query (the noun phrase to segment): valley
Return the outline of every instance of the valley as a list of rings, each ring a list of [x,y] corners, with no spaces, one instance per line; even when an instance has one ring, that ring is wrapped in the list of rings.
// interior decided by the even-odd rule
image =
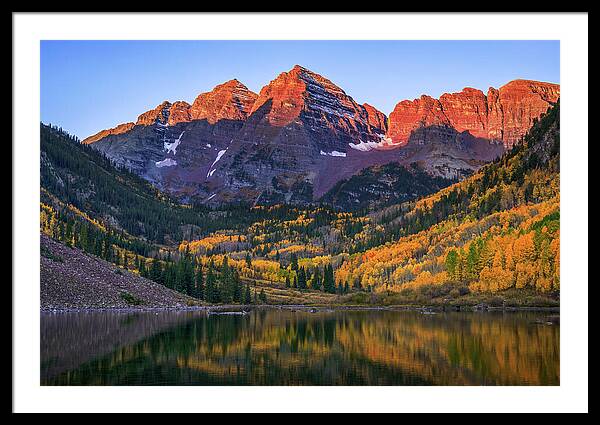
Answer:
[[[557,307],[559,296],[559,104],[534,121],[531,129],[501,157],[451,184],[428,173],[416,163],[404,171],[393,163],[364,171],[338,184],[333,192],[316,203],[228,204],[182,203],[172,192],[164,192],[126,166],[55,127],[42,125],[41,234],[113,265],[115,272],[132,274],[185,295],[188,305],[220,304],[401,305],[458,308],[481,305],[488,307]],[[368,202],[368,194],[375,194],[380,202]],[[48,284],[48,273],[42,273],[42,284]],[[179,153],[183,143],[174,147]]]

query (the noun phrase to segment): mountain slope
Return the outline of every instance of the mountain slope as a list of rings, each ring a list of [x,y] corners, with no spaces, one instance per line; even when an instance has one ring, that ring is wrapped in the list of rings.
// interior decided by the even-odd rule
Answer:
[[[41,124],[40,128],[41,146],[41,179],[40,183],[43,221],[42,225],[47,227],[44,231],[63,241],[69,239],[65,233],[72,233],[74,222],[84,223],[88,233],[93,232],[89,239],[97,240],[106,246],[106,237],[122,248],[146,256],[158,251],[178,246],[182,240],[192,240],[207,237],[216,232],[227,234],[245,232],[257,223],[273,222],[282,223],[302,222],[310,217],[310,224],[299,233],[294,227],[278,230],[279,235],[296,239],[320,235],[320,229],[333,221],[341,220],[331,208],[324,207],[304,209],[287,205],[249,208],[242,206],[230,206],[214,209],[199,205],[183,205],[176,202],[144,180],[123,168],[117,166],[90,146],[79,143],[77,139],[57,128]],[[354,214],[345,214],[342,220],[354,221]],[[262,241],[258,239],[252,242],[252,247],[259,247]],[[89,252],[98,252],[97,247],[92,242]]]
[[[339,182],[321,198],[322,202],[333,205],[345,211],[353,211],[367,209],[375,210],[384,206],[412,200],[434,193],[457,181],[427,174],[416,162],[408,166],[403,166],[396,163],[389,163],[384,165],[378,165],[366,168],[349,178]]]
[[[247,227],[258,216],[249,214],[239,214],[239,210],[234,207],[214,211],[202,206],[181,205],[126,168],[117,166],[88,145],[81,144],[78,140],[57,128],[42,124],[40,128],[41,150],[41,201],[60,210],[77,210],[108,227],[154,243],[177,243],[185,237],[200,236],[228,226],[232,228]]]
[[[538,119],[520,143],[502,156],[465,179],[419,200],[392,204],[408,189],[433,190],[431,177],[416,165],[408,170],[393,164],[373,167],[340,184],[331,195],[338,201],[356,198],[364,206],[374,187],[377,200],[388,197],[392,206],[375,208],[366,215],[317,206],[304,209],[287,205],[226,208],[219,210],[179,205],[130,172],[114,167],[108,159],[57,129],[42,125],[42,183],[41,229],[44,234],[115,264],[123,272],[149,276],[155,281],[200,299],[240,301],[241,282],[259,284],[271,296],[292,291],[295,297],[311,290],[311,297],[328,292],[334,302],[383,302],[428,304],[431,300],[442,303],[480,300],[488,294],[497,294],[530,305],[556,304],[559,290],[560,211],[559,207],[560,119],[558,104]],[[201,296],[195,282],[203,278],[203,269],[206,273],[206,291]],[[501,306],[503,298],[491,296]]]
[[[225,199],[233,198],[242,190],[255,201],[259,196],[262,202],[310,202],[319,197],[318,179],[326,170],[334,168],[339,172],[339,165],[345,162],[349,145],[360,139],[369,142],[377,142],[386,130],[373,127],[366,108],[358,104],[339,87],[319,75],[297,65],[292,70],[281,74],[262,89],[246,122],[215,169],[214,179],[221,179],[224,186],[218,196]]]
[[[523,143],[516,145],[499,159],[485,166],[475,174],[465,180],[418,201],[390,208],[379,212],[377,221],[387,226],[385,233],[397,235],[399,231],[403,233],[418,231],[449,218],[462,219],[466,217],[477,219],[491,213],[512,208],[519,205],[545,201],[559,194],[560,151],[560,107],[558,103],[538,120],[534,120],[534,125],[523,138]]]
[[[532,291],[542,293],[558,293],[560,288],[559,261],[560,234],[559,167],[560,155],[559,146],[560,116],[558,104],[536,121],[524,138],[524,143],[517,145],[500,159],[482,168],[479,172],[463,181],[415,202],[388,208],[373,216],[375,229],[366,245],[374,247],[350,256],[336,272],[337,280],[372,287],[381,292],[392,291],[419,292],[423,295],[451,298],[459,297],[462,291],[497,293],[510,290]]]
[[[41,239],[41,271],[40,294],[41,310],[85,308],[178,307],[185,307],[192,304],[198,304],[195,300],[142,277],[132,272],[122,270],[110,263],[59,243],[42,234]]]

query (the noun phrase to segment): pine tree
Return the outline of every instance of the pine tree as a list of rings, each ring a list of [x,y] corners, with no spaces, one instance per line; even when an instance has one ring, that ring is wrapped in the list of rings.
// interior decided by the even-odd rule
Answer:
[[[242,301],[242,290],[239,276],[238,271],[234,270],[231,277],[233,288],[232,290],[233,294],[232,299],[233,297],[233,302],[237,303],[241,303]]]
[[[152,280],[156,282],[158,282],[160,279],[162,271],[161,265],[159,260],[158,257],[154,257],[151,262],[151,266],[148,277]]]
[[[264,291],[264,287],[263,289],[262,287],[260,293],[259,298],[261,302],[261,303],[266,304],[267,302],[267,297]]]
[[[321,276],[321,272],[319,268],[316,268],[316,269],[313,275],[311,283],[311,289],[316,290],[322,290]]]
[[[146,261],[145,258],[141,258],[139,262],[139,268],[138,266],[140,276],[145,277],[147,277]]]
[[[324,273],[323,285],[325,292],[331,293],[335,293],[336,291],[335,279],[333,269],[333,267],[329,264],[325,266]]]
[[[297,271],[298,269],[298,259],[296,254],[292,254],[291,257],[291,261],[290,266],[291,264],[291,270]]]
[[[205,296],[207,301],[212,303],[216,303],[220,301],[219,292],[216,286],[216,278],[214,272],[214,264],[211,258],[210,264],[209,262],[208,270],[206,278],[205,289],[206,294]]]
[[[303,267],[301,267],[298,272],[297,285],[298,289],[303,290],[307,289],[307,284],[306,275],[305,271]]]
[[[458,263],[459,260],[457,251],[453,249],[448,252],[446,256],[445,264],[447,273],[449,279],[455,280],[457,279]]]
[[[249,282],[246,282],[245,288],[244,299],[244,304],[248,305],[252,303],[251,293],[250,288]]]
[[[477,267],[479,260],[479,256],[477,250],[477,246],[475,242],[474,242],[469,245],[469,250],[466,261],[466,270],[465,277],[468,279],[474,279],[478,277],[478,272]]]
[[[195,278],[195,296],[197,299],[204,300],[205,298],[205,292],[203,276],[202,268],[203,267],[199,266],[196,271]]]

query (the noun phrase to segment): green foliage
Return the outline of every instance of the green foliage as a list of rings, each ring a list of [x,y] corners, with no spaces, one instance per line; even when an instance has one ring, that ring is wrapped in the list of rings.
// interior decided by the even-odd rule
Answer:
[[[336,289],[334,273],[333,268],[331,264],[329,264],[325,266],[323,278],[323,287],[325,292],[332,293],[336,293]]]
[[[246,282],[244,294],[244,304],[248,305],[252,303],[251,293],[250,288],[249,282]]]
[[[298,272],[298,276],[297,285],[298,289],[302,290],[307,289],[307,282],[305,268],[301,267]]]
[[[458,256],[457,251],[453,249],[448,252],[445,262],[447,272],[450,279],[455,279],[457,269],[458,261]]]
[[[120,292],[120,296],[123,300],[129,304],[134,306],[138,306],[143,304],[142,300],[129,293],[125,291]]]
[[[408,201],[431,194],[458,181],[457,179],[447,179],[442,177],[429,175],[420,165],[415,163],[407,166],[403,166],[397,163],[388,163],[388,164],[369,167],[349,178],[339,182],[322,197],[321,201],[331,203],[347,211],[366,211],[401,202]],[[373,200],[375,192],[377,196]]]
[[[264,291],[265,290],[261,288],[261,290],[259,296],[259,301],[264,304],[268,303],[267,302],[267,297]]]

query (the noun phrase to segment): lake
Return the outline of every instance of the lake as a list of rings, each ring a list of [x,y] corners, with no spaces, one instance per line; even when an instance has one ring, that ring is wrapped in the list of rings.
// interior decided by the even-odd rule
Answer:
[[[205,311],[41,313],[41,385],[559,385],[560,325],[543,323],[550,313],[530,312],[462,312],[423,314],[417,311],[337,310],[312,312],[262,308],[245,315],[210,314]]]

